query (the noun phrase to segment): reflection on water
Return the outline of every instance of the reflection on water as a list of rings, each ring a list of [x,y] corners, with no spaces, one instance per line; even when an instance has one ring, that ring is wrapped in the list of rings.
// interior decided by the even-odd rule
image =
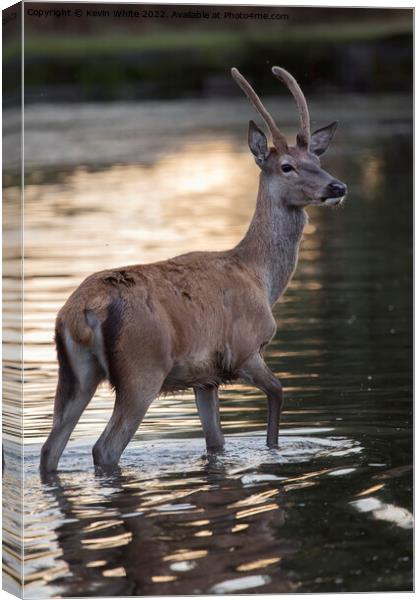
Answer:
[[[245,131],[234,121],[235,109],[224,114],[223,128],[215,134],[208,119],[200,129],[196,106],[190,129],[172,124],[159,148],[142,146],[141,163],[127,164],[127,157],[104,156],[101,166],[77,167],[85,159],[74,151],[77,135],[84,151],[88,146],[83,127],[74,127],[65,165],[54,164],[51,156],[39,157],[30,144],[25,204],[26,233],[25,288],[25,576],[27,597],[106,595],[403,590],[411,589],[411,484],[412,206],[410,161],[411,143],[407,104],[400,99],[387,114],[384,107],[372,121],[375,106],[366,101],[347,119],[328,160],[328,170],[348,183],[351,191],[344,210],[313,209],[302,247],[299,268],[284,299],[275,309],[279,330],[267,353],[267,361],[284,383],[286,397],[280,452],[267,451],[264,446],[265,400],[257,390],[240,384],[222,390],[222,423],[228,439],[225,454],[216,458],[203,456],[204,446],[192,394],[157,398],[122,460],[120,471],[111,477],[94,471],[89,450],[104,427],[112,409],[112,392],[103,384],[83,416],[64,455],[60,475],[41,482],[37,468],[39,448],[50,427],[56,375],[55,353],[52,342],[55,313],[73,288],[90,272],[107,267],[163,259],[188,250],[229,248],[243,235],[254,206],[258,175],[244,143]],[[5,509],[18,490],[13,466],[18,454],[12,440],[19,416],[14,409],[19,315],[15,303],[20,288],[16,278],[17,250],[12,232],[6,231],[5,329],[7,389]],[[6,577],[10,588],[18,570],[18,541],[12,527],[6,533]],[[54,125],[58,115],[49,114],[48,133],[57,148],[66,143],[66,130]],[[17,190],[11,186],[5,199],[5,214],[14,215]],[[36,107],[36,123],[42,128],[42,107]],[[355,126],[369,117],[369,129]],[[121,122],[130,108],[120,107]]]
[[[288,569],[284,570],[280,563],[296,553],[301,547],[300,541],[280,531],[287,517],[289,492],[310,486],[334,468],[324,468],[298,476],[293,466],[298,456],[300,463],[320,460],[339,452],[349,456],[362,450],[345,439],[326,440],[293,436],[284,438],[282,453],[264,450],[262,436],[229,438],[225,456],[202,457],[202,442],[158,442],[136,445],[135,454],[125,460],[120,472],[112,477],[95,476],[78,450],[64,466],[72,469],[47,480],[41,493],[42,519],[29,517],[26,524],[28,546],[34,539],[38,548],[45,538],[45,522],[51,520],[56,523],[58,514],[63,522],[55,529],[57,562],[40,571],[39,556],[33,561],[37,568],[33,578],[28,578],[28,593],[41,592],[40,583],[54,575],[54,587],[59,594],[78,595],[83,584],[85,594],[112,595],[139,595],[183,593],[187,589],[193,593],[251,590],[264,585],[264,591],[294,591],[300,587],[299,579]],[[39,486],[35,474],[28,482],[30,497]],[[27,457],[28,464],[37,458]]]

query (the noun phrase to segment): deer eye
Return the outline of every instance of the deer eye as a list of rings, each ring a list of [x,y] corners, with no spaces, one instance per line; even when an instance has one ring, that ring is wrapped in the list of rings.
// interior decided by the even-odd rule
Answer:
[[[295,171],[294,167],[292,165],[288,164],[285,164],[281,165],[281,168],[284,173],[289,173],[287,172]]]

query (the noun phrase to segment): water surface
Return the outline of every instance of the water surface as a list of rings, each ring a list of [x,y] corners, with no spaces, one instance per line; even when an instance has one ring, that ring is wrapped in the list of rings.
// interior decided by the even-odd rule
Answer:
[[[25,235],[25,510],[24,517],[26,598],[215,593],[256,593],[410,590],[412,586],[412,269],[411,106],[405,98],[351,99],[346,106],[332,98],[329,107],[313,104],[318,124],[324,114],[342,117],[342,128],[324,165],[349,186],[350,193],[343,209],[311,209],[296,275],[282,301],[274,308],[279,330],[266,352],[267,362],[283,383],[286,395],[279,451],[269,451],[264,447],[266,403],[260,391],[238,383],[221,390],[221,416],[227,442],[224,455],[206,456],[192,393],[157,398],[121,461],[120,470],[110,476],[93,471],[90,449],[110,417],[113,400],[111,389],[102,385],[80,421],[65,452],[59,474],[41,482],[38,471],[39,449],[49,430],[56,379],[55,351],[52,343],[55,314],[71,291],[91,272],[113,266],[163,259],[186,251],[230,248],[243,236],[254,209],[258,173],[246,147],[245,124],[251,113],[242,103],[154,103],[143,105],[32,107],[28,111]],[[14,302],[20,288],[14,274],[17,253],[9,232],[5,290],[6,328],[6,364],[12,397],[19,323]],[[6,471],[4,481],[6,510],[18,488],[13,467],[17,454],[12,438],[19,415],[9,408],[6,420]],[[15,537],[8,532],[5,559],[10,586],[17,570]],[[13,215],[16,190],[10,182],[5,209]]]

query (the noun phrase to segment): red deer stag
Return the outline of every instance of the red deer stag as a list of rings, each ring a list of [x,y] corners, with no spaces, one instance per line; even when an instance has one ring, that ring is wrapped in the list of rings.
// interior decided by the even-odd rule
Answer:
[[[311,134],[308,107],[303,93],[294,78],[282,68],[273,66],[272,73],[290,89],[298,107],[300,126],[295,145],[290,146],[252,87],[234,67],[230,73],[266,123],[274,145],[269,147],[265,134],[250,120],[247,143],[261,171],[256,209],[244,238],[231,250],[220,252],[192,252],[165,261],[98,272],[88,277],[72,294],[58,314],[55,335],[59,368],[52,430],[41,451],[41,469],[46,472],[56,470],[59,459],[74,428],[100,382],[107,379],[115,389],[116,397],[112,417],[93,449],[94,464],[102,466],[116,466],[123,451],[135,433],[153,400],[162,392],[172,392],[193,388],[208,451],[222,450],[224,441],[220,424],[218,390],[220,385],[241,379],[263,391],[268,401],[267,445],[271,448],[278,445],[279,421],[283,403],[282,386],[264,362],[262,351],[276,333],[276,323],[272,314],[272,307],[285,290],[295,270],[300,243],[307,218],[305,207],[309,205],[338,205],[346,194],[346,186],[321,168],[319,158],[326,150],[336,130],[336,121]]]

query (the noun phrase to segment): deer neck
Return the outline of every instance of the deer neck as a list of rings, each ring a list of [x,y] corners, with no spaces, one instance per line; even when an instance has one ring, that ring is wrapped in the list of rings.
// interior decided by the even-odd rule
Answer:
[[[266,174],[261,172],[256,209],[248,230],[245,236],[235,249],[238,258],[251,268],[262,283],[266,292],[269,303],[273,305],[285,290],[294,272],[297,263],[299,248],[307,218],[307,214],[303,208],[287,205],[282,197],[282,191],[277,188]]]

